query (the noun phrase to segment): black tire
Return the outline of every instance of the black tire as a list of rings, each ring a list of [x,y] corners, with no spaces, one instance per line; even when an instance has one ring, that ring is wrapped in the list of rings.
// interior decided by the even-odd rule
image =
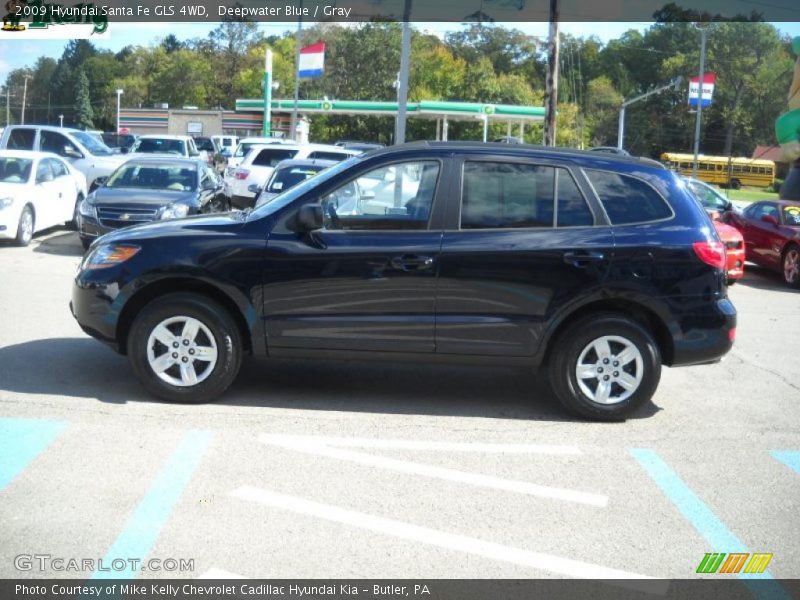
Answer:
[[[21,213],[15,238],[15,244],[24,247],[30,244],[35,228],[35,215],[30,205],[26,205],[23,209]]]
[[[792,288],[800,288],[800,273],[794,271],[793,280],[790,274],[790,261],[794,261],[796,265],[798,260],[800,260],[800,247],[795,244],[790,244],[785,250],[782,257],[781,266],[781,270],[785,283]]]
[[[82,246],[84,250],[84,251],[88,250],[91,245],[93,241],[93,239],[89,238],[85,238],[81,237],[80,240]]]
[[[226,391],[238,374],[242,358],[242,343],[240,333],[231,315],[221,306],[209,298],[201,295],[186,293],[175,293],[159,297],[147,304],[136,317],[129,332],[127,346],[128,356],[133,369],[144,388],[151,394],[166,401],[185,403],[202,403],[214,400]],[[196,384],[184,387],[166,382],[153,370],[148,359],[148,341],[155,328],[166,319],[188,316],[199,321],[211,332],[216,343],[217,359],[207,378]],[[174,367],[180,367],[180,362],[163,372],[167,376],[175,372]]]
[[[650,332],[637,322],[619,314],[611,313],[590,315],[572,324],[558,336],[550,356],[549,377],[552,388],[560,402],[572,413],[581,417],[601,421],[622,420],[652,398],[659,383],[661,371],[661,358],[659,349]],[[579,383],[576,371],[581,355],[592,342],[606,336],[625,339],[638,351],[641,363],[636,360],[631,364],[615,367],[613,351],[624,347],[613,340],[610,346],[612,351],[611,362],[604,366],[602,358],[597,358],[598,368],[609,369],[602,377],[617,377],[619,373],[637,373],[641,367],[641,379],[632,394],[624,399],[625,390],[613,378],[608,385],[613,394],[623,399],[617,402],[608,404],[597,402],[584,392]],[[584,364],[593,360],[597,355],[590,351],[584,358]],[[600,379],[584,379],[585,382],[598,381],[594,393],[599,391]],[[591,387],[590,383],[583,383],[587,387]]]
[[[740,180],[736,179],[731,179],[730,182],[730,188],[735,189],[733,190],[738,190],[742,187],[741,184]]]
[[[83,194],[78,194],[75,204],[73,214],[73,218],[66,223],[67,228],[74,231],[78,231],[78,222],[79,206],[83,198]]]

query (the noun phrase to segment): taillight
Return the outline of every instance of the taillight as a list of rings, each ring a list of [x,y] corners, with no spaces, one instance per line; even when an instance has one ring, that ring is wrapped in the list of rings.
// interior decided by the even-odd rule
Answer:
[[[237,169],[234,173],[234,175],[235,179],[240,180],[244,180],[248,177],[249,173],[249,171],[241,169]]]
[[[715,268],[724,269],[726,264],[726,257],[724,245],[720,242],[716,241],[693,242],[693,249],[700,260],[709,265]]]
[[[730,328],[728,332],[728,338],[730,342],[734,342],[736,335],[736,328]]]

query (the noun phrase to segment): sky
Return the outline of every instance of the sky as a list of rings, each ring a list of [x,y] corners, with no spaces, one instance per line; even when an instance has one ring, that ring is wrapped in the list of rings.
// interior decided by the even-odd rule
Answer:
[[[103,35],[91,34],[91,26],[52,27],[40,32],[21,32],[46,36],[46,39],[19,38],[9,42],[6,35],[0,42],[0,81],[4,81],[10,70],[33,65],[39,56],[60,57],[68,40],[73,38],[75,28],[84,27],[88,38],[99,48],[117,51],[128,45],[148,45],[157,43],[171,32],[181,41],[205,36],[216,27],[218,23],[170,23],[166,22],[128,23],[117,22],[108,24],[108,30]],[[580,37],[594,35],[604,42],[617,37],[629,29],[644,30],[653,23],[625,22],[576,22],[561,24],[561,31]],[[518,29],[532,36],[547,37],[548,23],[532,22],[497,23]],[[413,23],[415,28],[442,36],[459,28],[458,23]],[[258,23],[265,35],[278,35],[288,30],[296,30],[296,22],[275,23]],[[781,32],[794,36],[800,35],[800,23],[774,23]],[[53,38],[63,31],[63,39]]]

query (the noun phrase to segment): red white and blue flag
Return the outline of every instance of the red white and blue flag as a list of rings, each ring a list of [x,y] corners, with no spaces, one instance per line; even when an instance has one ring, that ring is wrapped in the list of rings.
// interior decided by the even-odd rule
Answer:
[[[715,73],[708,72],[704,74],[702,89],[702,98],[701,103],[703,108],[710,106],[715,85],[715,81],[716,77]],[[697,107],[698,97],[700,94],[699,77],[695,76],[690,79],[688,103],[692,107]]]
[[[325,42],[320,42],[304,48],[303,47],[300,51],[298,76],[302,78],[310,78],[323,76],[324,68],[324,64]]]

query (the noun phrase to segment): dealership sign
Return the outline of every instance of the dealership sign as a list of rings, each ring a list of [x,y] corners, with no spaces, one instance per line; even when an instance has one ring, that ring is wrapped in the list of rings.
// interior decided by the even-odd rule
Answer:
[[[703,78],[701,106],[705,108],[710,105],[715,85],[716,76],[715,73],[705,73]],[[699,77],[695,76],[690,79],[688,103],[692,107],[697,107],[698,97],[700,92]]]

